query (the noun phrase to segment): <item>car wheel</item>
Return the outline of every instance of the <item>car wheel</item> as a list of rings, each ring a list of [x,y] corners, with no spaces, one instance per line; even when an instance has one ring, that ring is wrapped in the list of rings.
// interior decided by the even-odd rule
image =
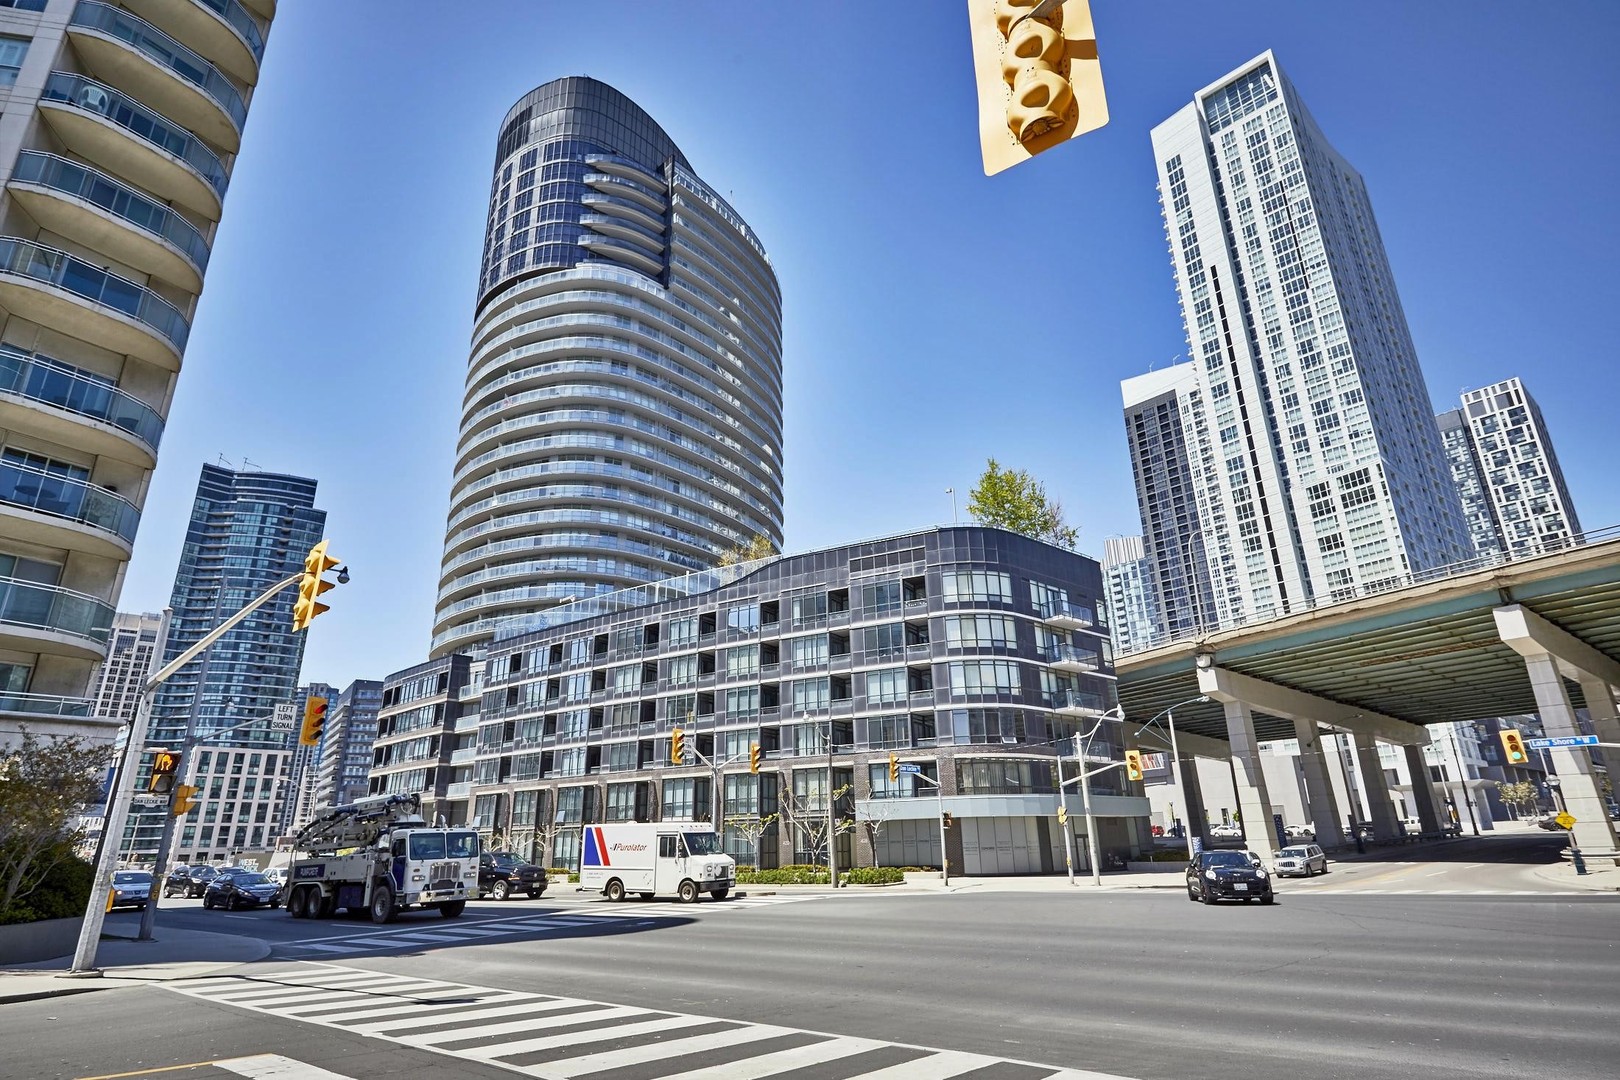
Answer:
[[[205,894],[202,903],[202,907],[206,910],[211,910],[214,906],[213,900]]]
[[[697,902],[699,895],[696,883],[690,880],[685,880],[679,885],[678,894],[680,902],[684,904],[692,904]]]
[[[538,899],[542,897],[544,893],[544,889],[538,889],[536,890],[530,890],[527,894],[528,898],[532,900]]]
[[[605,896],[609,902],[619,902],[623,900],[625,891],[622,882],[617,879],[613,879],[607,885],[605,891]]]
[[[1204,904],[1211,905],[1215,903],[1215,899],[1212,893],[1207,890],[1201,890],[1201,899]]]
[[[369,911],[371,921],[376,924],[383,924],[393,921],[396,915],[394,893],[391,885],[379,882],[373,890]]]
[[[1187,899],[1191,902],[1197,902],[1199,898],[1194,889],[1189,885],[1187,888]]]
[[[1270,905],[1274,904],[1275,898],[1273,894],[1268,894],[1260,898],[1263,905]]]
[[[223,906],[228,911],[235,911],[238,905],[235,895],[228,895],[225,899]]]
[[[729,888],[720,888],[712,891],[712,896],[715,901],[724,901],[729,895]]]
[[[466,900],[457,900],[453,901],[449,901],[439,905],[439,912],[442,918],[455,918],[460,916],[464,911],[466,904]]]
[[[491,885],[490,894],[493,899],[499,901],[503,901],[507,900],[510,894],[510,885],[505,880],[498,880]]]

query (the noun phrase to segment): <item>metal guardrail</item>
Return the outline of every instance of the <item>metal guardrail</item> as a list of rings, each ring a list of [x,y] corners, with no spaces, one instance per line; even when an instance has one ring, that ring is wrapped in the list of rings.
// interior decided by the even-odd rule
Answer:
[[[1376,583],[1332,591],[1331,595],[1290,604],[1289,610],[1224,620],[1205,621],[1170,634],[1149,634],[1139,643],[1133,642],[1130,651],[1117,653],[1121,657],[1135,655],[1178,643],[1197,640],[1215,633],[1270,623],[1296,615],[1325,609],[1498,567],[1516,565],[1620,539],[1620,524],[1577,533],[1564,539],[1538,543],[1531,551],[1492,554],[1395,576]]]

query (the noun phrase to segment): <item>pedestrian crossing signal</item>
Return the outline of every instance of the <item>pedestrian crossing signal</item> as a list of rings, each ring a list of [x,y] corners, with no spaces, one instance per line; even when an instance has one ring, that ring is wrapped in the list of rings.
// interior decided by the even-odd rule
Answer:
[[[1141,750],[1126,750],[1125,755],[1126,774],[1130,781],[1141,781],[1144,775]]]
[[[152,771],[149,780],[148,791],[155,794],[169,794],[174,788],[179,755],[167,750],[160,750],[154,753]]]
[[[953,813],[947,811],[942,814],[942,824],[945,829],[949,829],[953,827],[954,823]]]
[[[1515,729],[1506,729],[1499,732],[1499,736],[1507,764],[1516,765],[1528,764],[1529,759],[1528,755],[1521,733]]]

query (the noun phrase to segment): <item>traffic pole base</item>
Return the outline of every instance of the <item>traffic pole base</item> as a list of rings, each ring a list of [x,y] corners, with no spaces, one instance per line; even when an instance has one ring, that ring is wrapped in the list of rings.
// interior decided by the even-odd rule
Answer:
[[[83,970],[72,970],[60,973],[56,977],[67,979],[79,979],[102,978],[105,973],[99,969],[90,968]]]

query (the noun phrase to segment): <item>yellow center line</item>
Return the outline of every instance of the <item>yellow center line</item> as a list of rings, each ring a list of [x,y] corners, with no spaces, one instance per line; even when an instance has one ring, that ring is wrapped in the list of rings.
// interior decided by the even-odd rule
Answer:
[[[77,1078],[77,1080],[120,1080],[124,1078],[146,1076],[152,1074],[217,1065],[220,1061],[231,1059],[215,1059],[206,1061],[162,1067],[155,1067],[111,1074]]]

